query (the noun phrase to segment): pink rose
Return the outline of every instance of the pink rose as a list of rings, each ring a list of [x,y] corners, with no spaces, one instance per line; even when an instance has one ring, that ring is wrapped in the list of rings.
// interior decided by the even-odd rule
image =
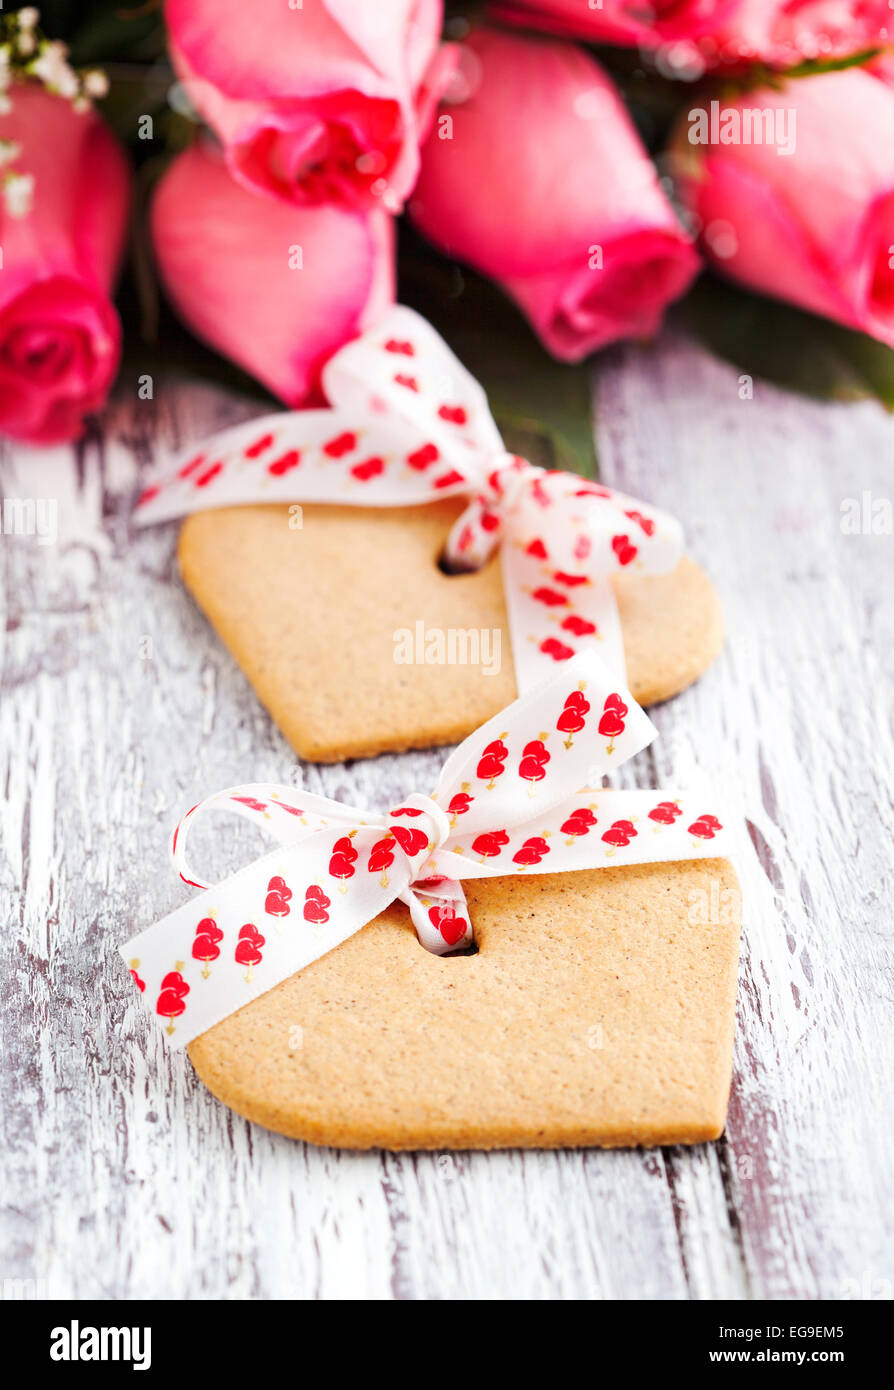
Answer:
[[[157,189],[151,212],[152,239],[164,284],[182,318],[196,334],[256,377],[287,404],[299,405],[318,390],[321,366],[338,347],[364,330],[394,301],[393,233],[391,219],[383,212],[359,213],[335,207],[298,207],[257,197],[232,179],[219,152],[199,143],[173,161]]]
[[[890,267],[894,234],[894,92],[880,79],[856,67],[842,71],[788,81],[783,88],[748,91],[734,101],[697,104],[682,120],[673,145],[681,195],[697,217],[706,254],[723,273],[758,290],[866,332],[894,347],[894,273]],[[703,134],[709,143],[694,143]]]
[[[603,0],[598,6],[583,0],[495,0],[490,9],[495,18],[597,43],[656,46],[660,43],[692,38],[713,29],[740,4],[742,0],[652,0],[651,4],[636,0]]]
[[[494,0],[490,11],[500,20],[601,43],[640,45],[643,49],[664,48],[668,76],[676,70],[741,66],[758,60],[776,67],[792,66],[809,58],[849,56],[894,38],[894,26],[888,0],[653,0],[652,5],[633,0],[605,0],[593,8],[584,0]]]
[[[129,175],[125,158],[111,134],[92,111],[77,113],[70,102],[27,81],[8,88],[12,111],[0,117],[0,140],[13,142],[21,152],[2,170],[34,178],[30,209],[16,217],[0,200],[0,244],[4,261],[0,275],[0,431],[38,444],[69,440],[81,433],[84,415],[102,407],[117,370],[120,353],[120,324],[109,297],[123,246],[129,198]]]
[[[890,87],[894,88],[894,51],[888,51],[864,66],[864,70],[871,73],[884,82]]]
[[[462,44],[461,65],[451,92],[457,104],[446,105],[423,150],[421,176],[409,211],[419,228],[440,247],[499,281],[524,311],[547,348],[557,357],[571,362],[616,339],[653,333],[667,303],[682,294],[698,270],[698,257],[663,194],[654,169],[613,86],[595,60],[573,45],[479,28]]]
[[[757,60],[777,68],[791,67],[809,59],[844,57],[863,52],[894,37],[894,17],[887,0],[740,0],[739,6],[711,31],[711,47],[702,45],[712,67],[722,64],[737,66]]]
[[[418,173],[418,148],[438,96],[453,66],[450,47],[439,50],[442,0],[306,0],[298,7],[279,0],[169,0],[165,7],[172,59],[193,101],[223,142],[230,171],[246,187],[299,204],[330,202],[398,211]]]

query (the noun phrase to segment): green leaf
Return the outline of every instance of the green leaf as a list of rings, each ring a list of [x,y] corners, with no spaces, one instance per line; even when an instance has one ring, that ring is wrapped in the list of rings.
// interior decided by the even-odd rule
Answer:
[[[542,347],[521,314],[495,284],[432,251],[407,225],[402,225],[399,264],[399,299],[425,316],[439,331],[458,357],[483,385],[508,449],[544,466],[561,468],[590,477],[595,473],[590,370],[586,364],[571,365],[556,362]]]
[[[166,37],[161,0],[148,0],[144,3],[123,4],[120,0],[102,0],[101,4],[94,1],[85,14],[83,5],[59,7],[67,11],[62,30],[70,45],[72,62],[77,66],[106,63],[111,60],[151,62],[163,56],[166,49]]]
[[[829,72],[846,70],[851,67],[864,65],[878,57],[885,51],[883,46],[875,46],[845,56],[808,59],[787,69],[782,70],[778,75],[784,79],[807,77]]]
[[[746,291],[708,274],[699,279],[687,298],[674,310],[674,317],[717,354],[737,366],[745,373],[765,379],[802,394],[828,400],[878,399],[886,408],[894,410],[894,351],[866,335],[785,304]]]

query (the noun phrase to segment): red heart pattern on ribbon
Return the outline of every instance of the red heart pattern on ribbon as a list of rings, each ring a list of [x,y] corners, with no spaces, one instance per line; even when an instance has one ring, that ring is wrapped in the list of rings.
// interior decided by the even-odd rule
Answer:
[[[259,783],[220,791],[191,809],[175,829],[172,845],[175,868],[184,882],[201,890],[198,895],[122,947],[140,998],[178,1048],[350,937],[397,899],[407,905],[422,946],[441,955],[471,942],[472,934],[462,881],[471,878],[553,872],[724,855],[729,832],[701,797],[580,785],[585,778],[599,779],[649,744],[657,732],[644,712],[591,651],[559,668],[460,744],[447,759],[432,796],[414,793],[383,814],[284,787]],[[277,847],[213,887],[198,876],[185,858],[189,831],[199,817],[220,810],[252,820],[277,842]]]
[[[623,570],[659,575],[674,570],[683,552],[683,536],[678,521],[626,495],[570,473],[544,470],[506,452],[482,389],[425,319],[406,307],[396,306],[371,330],[336,352],[322,372],[329,408],[278,413],[231,428],[175,460],[141,496],[134,515],[138,525],[157,523],[204,508],[268,502],[327,503],[379,507],[424,504],[444,496],[466,496],[469,503],[447,538],[446,557],[453,569],[478,569],[499,546],[518,689],[523,693],[581,651],[596,649],[622,685],[626,680],[622,634],[610,575]]]

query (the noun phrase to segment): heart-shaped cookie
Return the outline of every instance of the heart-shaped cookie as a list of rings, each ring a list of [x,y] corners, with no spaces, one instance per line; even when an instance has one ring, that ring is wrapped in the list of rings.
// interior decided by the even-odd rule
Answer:
[[[232,507],[195,513],[182,524],[178,554],[184,582],[240,665],[277,724],[300,757],[320,763],[457,742],[513,700],[517,694],[499,561],[495,558],[477,572],[447,575],[438,566],[449,530],[466,505],[460,498],[416,507],[371,509],[324,505],[305,506],[302,529],[292,529],[289,506]],[[623,569],[613,579],[622,625],[630,690],[642,705],[677,695],[706,669],[722,645],[723,623],[718,597],[708,577],[686,556],[670,575],[648,577]],[[414,629],[421,620],[428,631],[500,633],[500,669],[491,671],[483,664],[395,664],[395,633]],[[557,637],[549,639],[558,660],[572,653]]]
[[[737,877],[729,861],[716,859],[467,882],[465,888],[479,952],[442,958],[420,948],[404,907],[394,905],[341,945],[194,1040],[187,1049],[201,1079],[227,1106],[267,1128],[320,1144],[397,1149],[656,1145],[715,1139],[723,1129],[731,1072],[740,914]]]

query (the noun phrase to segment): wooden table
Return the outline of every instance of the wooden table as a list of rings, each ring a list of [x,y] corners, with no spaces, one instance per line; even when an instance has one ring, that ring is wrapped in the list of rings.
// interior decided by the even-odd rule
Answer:
[[[595,391],[602,478],[678,514],[726,602],[731,640],[720,662],[696,687],[654,713],[663,738],[633,769],[642,785],[709,783],[737,801],[749,831],[739,866],[747,895],[734,1082],[726,1138],[695,1150],[414,1155],[354,1154],[308,1148],[252,1127],[225,1110],[196,1080],[187,1059],[150,1038],[115,947],[183,898],[166,856],[174,819],[203,794],[238,781],[275,779],[382,807],[432,780],[443,755],[430,753],[325,769],[299,766],[181,587],[174,568],[174,526],[135,536],[127,522],[134,479],[160,446],[179,445],[250,411],[212,388],[171,384],[151,403],[120,395],[99,442],[38,453],[6,446],[0,473],[6,496],[58,498],[59,544],[0,535],[0,990],[3,1037],[0,1280],[35,1280],[26,1290],[58,1297],[663,1298],[890,1297],[892,1285],[891,1002],[894,974],[890,944],[894,765],[891,713],[894,619],[891,536],[842,532],[842,502],[891,497],[894,424],[875,404],[825,405],[783,395],[761,382],[742,400],[736,371],[670,336],[653,349],[619,348],[600,359]]]

